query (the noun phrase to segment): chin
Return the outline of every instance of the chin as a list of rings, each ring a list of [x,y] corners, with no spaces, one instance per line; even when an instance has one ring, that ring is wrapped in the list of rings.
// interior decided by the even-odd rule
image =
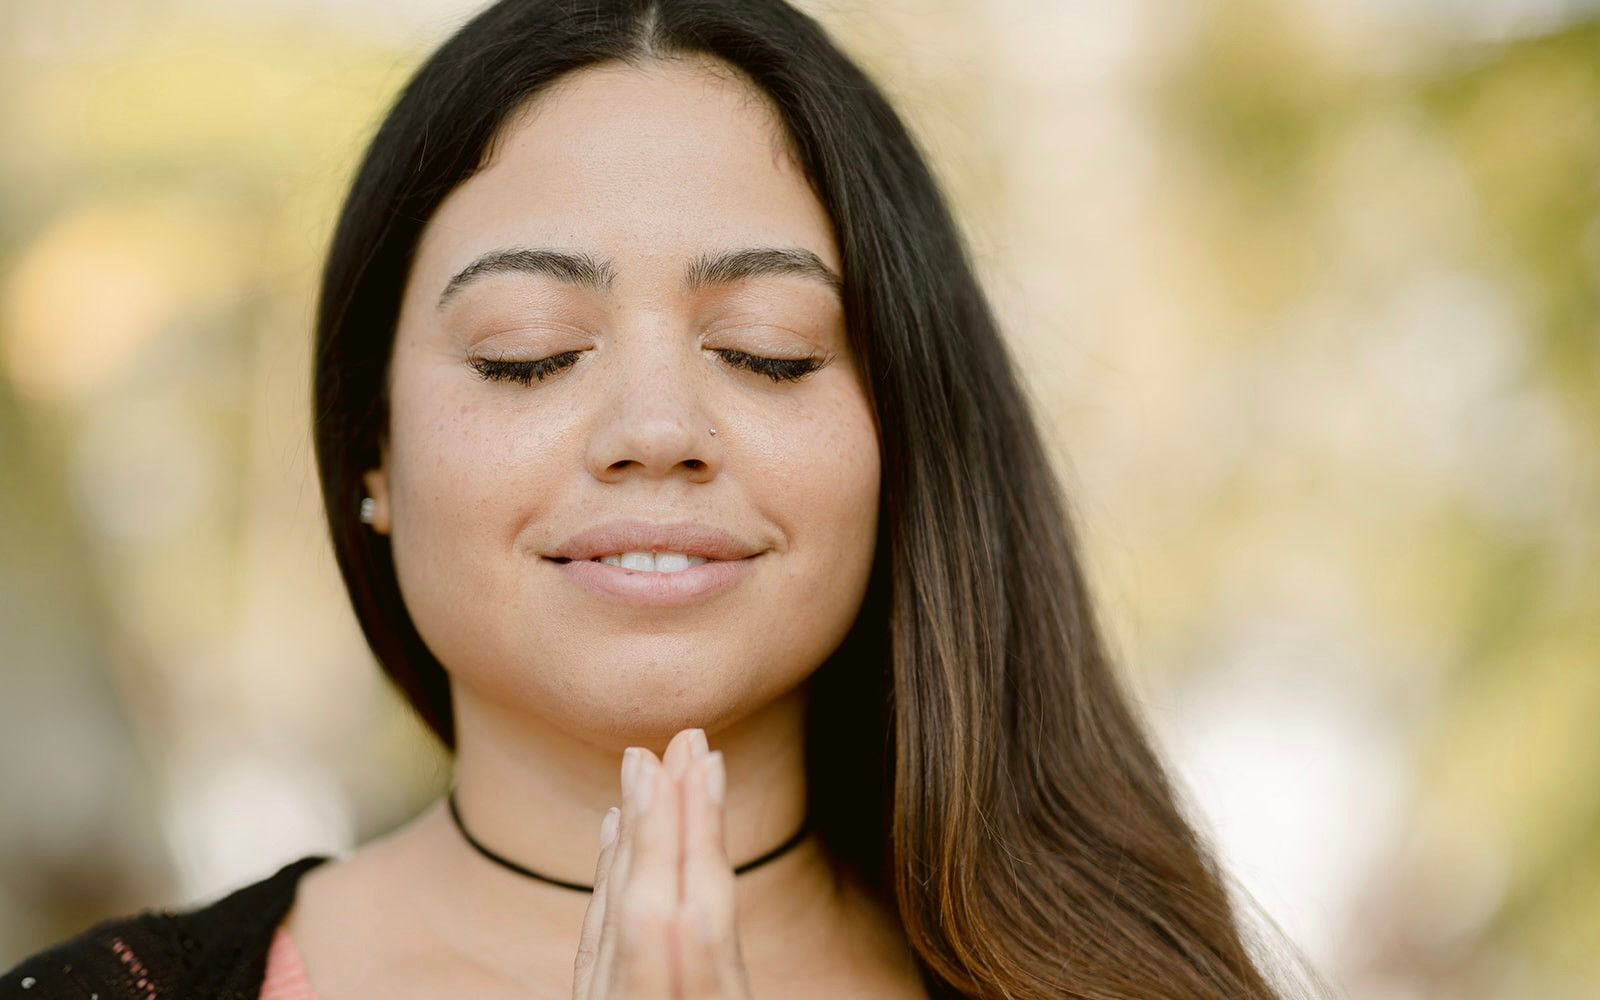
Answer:
[[[730,699],[723,691],[682,691],[675,698],[652,701],[639,698],[624,706],[615,703],[597,702],[567,705],[563,712],[562,727],[586,742],[619,750],[631,745],[647,746],[660,754],[675,734],[686,728],[704,728],[714,741],[743,724],[792,713],[796,720],[803,720],[803,704],[791,690],[772,699],[750,702]]]
[[[451,671],[456,684],[472,688],[476,700],[545,722],[587,741],[661,746],[682,728],[701,727],[715,733],[767,711],[780,710],[813,671],[756,646],[709,650],[703,636],[659,636],[618,638],[570,649],[544,644],[535,661],[502,657],[456,659]]]

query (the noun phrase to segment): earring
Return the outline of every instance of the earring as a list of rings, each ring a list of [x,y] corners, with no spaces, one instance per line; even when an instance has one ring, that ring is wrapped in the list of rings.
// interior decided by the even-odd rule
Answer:
[[[368,496],[363,498],[360,505],[359,516],[360,520],[366,524],[372,524],[376,518],[377,508],[377,501],[372,497]]]

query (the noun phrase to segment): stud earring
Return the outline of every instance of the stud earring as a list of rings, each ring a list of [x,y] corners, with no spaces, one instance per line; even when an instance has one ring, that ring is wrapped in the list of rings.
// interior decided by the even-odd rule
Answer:
[[[375,519],[377,511],[377,505],[376,500],[372,497],[368,496],[363,498],[360,505],[359,516],[361,522],[368,524],[372,524]]]

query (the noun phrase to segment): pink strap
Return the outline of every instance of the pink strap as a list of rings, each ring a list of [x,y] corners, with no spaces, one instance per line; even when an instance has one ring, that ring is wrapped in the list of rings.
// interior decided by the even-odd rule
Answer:
[[[276,931],[267,956],[266,971],[258,1000],[316,1000],[315,994],[307,978],[299,953],[287,932],[280,926]]]

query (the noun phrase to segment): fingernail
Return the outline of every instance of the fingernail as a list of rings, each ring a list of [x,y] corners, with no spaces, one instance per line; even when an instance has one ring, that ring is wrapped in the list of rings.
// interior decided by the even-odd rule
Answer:
[[[706,755],[709,751],[708,741],[704,730],[696,728],[691,735],[691,743],[692,757],[697,759]]]
[[[635,769],[635,776],[633,793],[634,797],[634,809],[637,814],[643,814],[649,807],[652,800],[656,774],[654,769],[645,762],[641,754]]]
[[[707,794],[713,803],[722,804],[725,798],[726,784],[725,764],[722,751],[717,751],[708,755],[706,763],[707,769]]]
[[[618,830],[620,815],[620,810],[614,806],[608,810],[603,819],[600,830],[600,847],[602,851],[615,841]]]
[[[621,780],[624,797],[630,796],[635,783],[638,766],[639,751],[637,747],[629,747],[624,751],[621,774]]]

